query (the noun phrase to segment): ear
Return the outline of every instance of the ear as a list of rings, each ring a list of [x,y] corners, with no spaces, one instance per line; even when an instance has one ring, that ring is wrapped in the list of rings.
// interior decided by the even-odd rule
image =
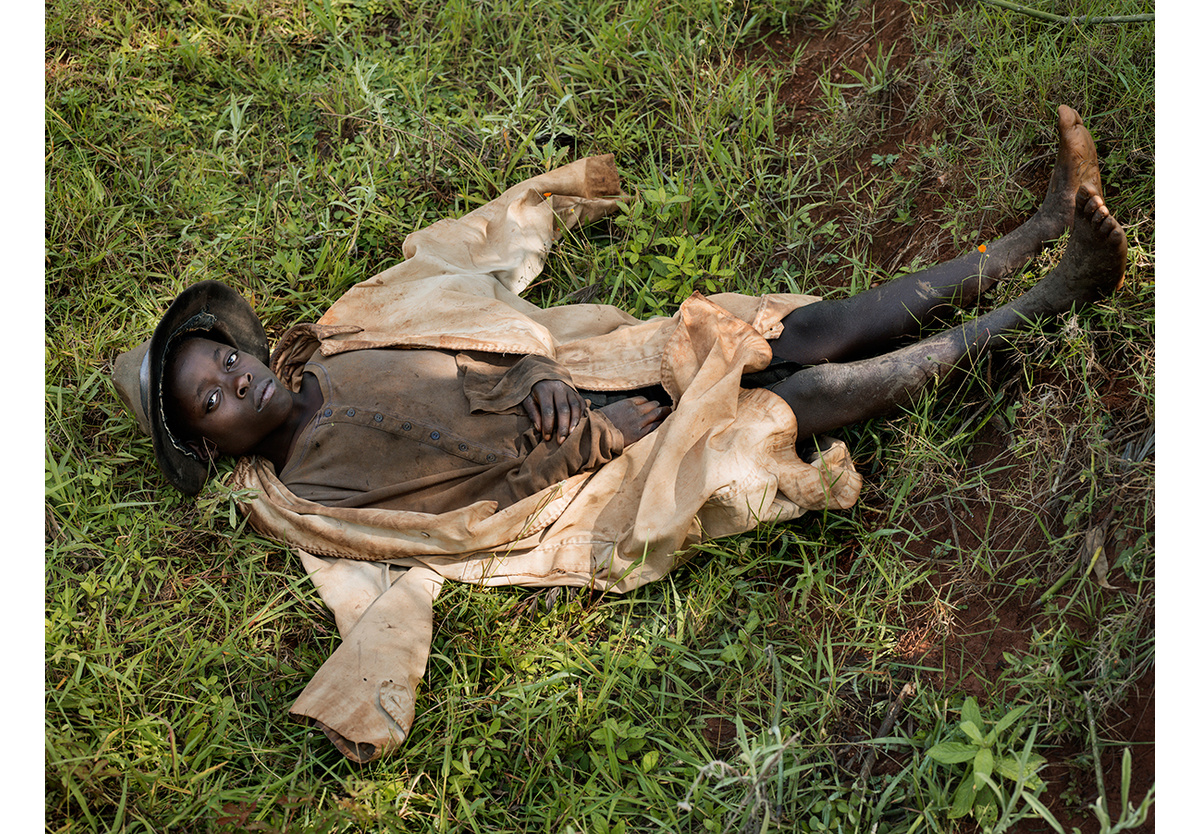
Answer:
[[[220,454],[215,444],[206,438],[201,438],[198,440],[187,440],[186,444],[191,452],[204,462],[210,463],[220,456]]]

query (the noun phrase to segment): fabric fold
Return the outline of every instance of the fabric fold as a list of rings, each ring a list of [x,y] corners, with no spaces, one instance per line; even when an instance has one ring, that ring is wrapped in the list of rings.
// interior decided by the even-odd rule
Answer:
[[[361,761],[395,750],[411,730],[414,698],[428,657],[434,599],[445,579],[485,585],[582,586],[620,594],[655,580],[689,558],[695,543],[797,518],[807,511],[851,507],[862,486],[844,443],[831,441],[810,461],[796,455],[796,419],[782,399],[765,389],[744,390],[741,376],[769,365],[771,342],[787,313],[818,298],[792,294],[691,296],[674,316],[641,321],[607,305],[566,305],[543,310],[518,297],[541,268],[558,230],[611,213],[622,197],[612,156],[588,158],[519,184],[462,218],[441,221],[406,238],[405,260],[346,292],[317,323],[285,338],[271,360],[275,370],[299,368],[317,349],[325,356],[358,349],[421,347],[528,357],[529,367],[560,367],[578,389],[613,393],[662,384],[674,399],[674,411],[654,432],[624,448],[597,470],[572,475],[506,507],[487,500],[439,513],[324,506],[292,495],[267,461],[252,457],[238,462],[233,483],[249,497],[240,505],[255,530],[294,546],[334,615],[344,641],[317,673],[292,710],[319,722],[344,754]],[[516,390],[478,385],[480,401],[511,402]]]
[[[344,755],[359,763],[375,759],[397,748],[407,738],[415,716],[416,692],[427,663],[432,635],[432,607],[443,582],[441,575],[426,568],[416,567],[396,572],[397,578],[370,604],[343,637],[343,642],[320,668],[290,710],[291,715],[314,720]],[[319,567],[314,578],[320,588],[323,583]]]
[[[569,371],[558,363],[546,357],[537,355],[491,357],[486,362],[466,352],[457,354],[456,360],[462,377],[463,389],[473,412],[498,413],[518,406],[530,393],[536,383],[547,380],[557,380],[573,386],[572,376]]]

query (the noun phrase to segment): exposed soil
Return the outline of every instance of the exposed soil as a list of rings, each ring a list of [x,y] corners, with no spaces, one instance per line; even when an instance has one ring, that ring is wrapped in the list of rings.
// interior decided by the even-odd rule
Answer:
[[[955,505],[931,500],[914,511],[927,536],[906,546],[912,557],[936,567],[932,585],[940,600],[954,599],[954,610],[931,599],[928,610],[914,612],[912,629],[901,640],[896,653],[904,660],[942,668],[939,673],[923,673],[922,682],[947,694],[974,695],[985,705],[1008,658],[1022,654],[1048,618],[1037,600],[1046,583],[1024,584],[1028,591],[995,598],[992,585],[955,559],[986,541],[993,551],[1018,553],[1030,543],[1029,508],[983,499]],[[800,21],[789,31],[772,34],[740,57],[751,62],[785,62],[793,69],[780,94],[779,131],[818,130],[825,111],[818,79],[832,71],[832,81],[841,81],[853,71],[866,72],[870,60],[890,52],[889,66],[895,75],[921,57],[914,52],[912,8],[902,0],[879,0],[859,4],[860,12],[848,23],[822,30],[811,21]],[[838,168],[847,178],[840,191],[849,206],[865,182],[887,170],[887,165],[907,166],[917,149],[947,131],[945,110],[915,116],[911,109],[915,90],[901,81],[873,94],[871,131],[858,147],[846,149]],[[1155,670],[1151,667],[1121,690],[1124,698],[1094,717],[1106,745],[1100,758],[1112,818],[1120,816],[1121,746],[1130,745],[1133,756],[1131,799],[1136,805],[1154,783]],[[1097,795],[1095,772],[1083,743],[1068,741],[1043,753],[1050,760],[1042,774],[1049,786],[1041,797],[1067,831],[1097,832],[1099,825],[1089,807]],[[870,225],[869,260],[887,272],[918,257],[928,263],[958,255],[953,235],[934,222],[894,223],[891,208]],[[1021,471],[1003,425],[990,425],[976,437],[969,457],[993,496],[1009,496]],[[912,212],[914,218],[935,218],[948,199],[972,187],[963,169],[925,172]],[[1145,429],[1145,415],[1138,415],[1128,379],[1114,375],[1098,392],[1116,424],[1129,417],[1137,431]],[[1122,491],[1117,487],[1107,507],[1088,522],[1100,533],[1107,559],[1114,560],[1139,520],[1152,529],[1153,518],[1135,520],[1113,535],[1104,535]],[[1051,155],[1020,168],[1021,184],[1037,195],[1045,191],[1053,161]],[[1047,501],[1036,513],[1048,530],[1063,532],[1064,502]],[[1017,227],[1024,217],[989,217],[986,231],[995,236]],[[847,741],[861,740],[866,721],[851,718],[839,734]],[[729,736],[729,728],[710,722],[704,734],[716,748]],[[1002,570],[995,583],[1006,588],[1022,587],[1021,576],[1005,576]],[[1109,577],[1115,594],[1134,593],[1123,578]],[[826,209],[822,221],[851,215],[834,207]],[[839,570],[846,570],[855,554],[838,554]],[[1020,831],[1050,831],[1049,825],[1027,823]],[[886,497],[866,495],[865,504],[887,505]],[[874,772],[886,772],[895,764],[880,760]],[[897,693],[904,681],[888,681],[885,688]],[[1062,566],[1045,564],[1046,573],[1062,574]],[[1143,830],[1154,831],[1153,808]],[[860,203],[852,209],[861,218]],[[1096,626],[1081,622],[1080,629]]]
[[[780,92],[777,130],[781,135],[819,130],[827,114],[820,79],[824,76],[835,84],[855,85],[872,76],[872,68],[886,64],[886,85],[882,90],[860,93],[851,100],[851,117],[865,131],[837,162],[839,203],[815,210],[818,223],[849,221],[863,223],[863,201],[871,206],[866,221],[870,234],[868,260],[886,274],[917,260],[932,264],[962,253],[964,246],[938,221],[948,199],[974,187],[967,163],[945,167],[919,164],[921,151],[956,133],[949,107],[916,107],[920,73],[906,72],[914,62],[924,62],[913,40],[914,13],[911,5],[901,0],[876,0],[858,4],[862,10],[848,23],[824,29],[803,21],[790,31],[771,34],[743,55],[747,62],[786,62],[792,69]],[[1053,164],[1053,153],[1048,152],[1021,165],[1013,174],[1017,183],[1035,194],[1044,194]],[[1001,236],[1018,226],[1025,217],[1003,216],[982,208],[972,223],[984,240]],[[898,206],[890,189],[879,184],[889,172],[919,171],[910,205]],[[834,279],[841,268],[844,280],[849,278],[849,267],[833,267]],[[906,223],[895,219],[899,208],[911,218]],[[997,121],[995,130],[1006,131],[1003,120]]]
[[[801,25],[789,32],[771,35],[749,54],[753,60],[785,60],[794,68],[780,91],[781,118],[776,128],[783,134],[818,129],[825,114],[819,78],[828,77],[833,83],[852,83],[855,73],[869,74],[869,64],[886,54],[890,77],[900,76],[914,59],[911,8],[898,0],[885,0],[869,4],[850,24],[824,29]],[[928,144],[946,128],[940,112],[911,120],[908,115],[915,91],[905,83],[893,80],[883,92],[867,97],[883,117],[881,125],[858,148],[848,149],[839,195],[846,201],[846,210],[833,206],[818,210],[819,222],[837,221],[862,212],[855,199],[864,183],[879,173],[873,159],[888,159],[887,170],[907,168],[919,148]],[[957,255],[951,235],[927,223],[911,226],[894,222],[874,223],[869,254],[872,262],[888,271],[918,256],[930,262]],[[953,183],[946,172],[932,172],[923,178],[912,211],[913,218],[936,218]]]

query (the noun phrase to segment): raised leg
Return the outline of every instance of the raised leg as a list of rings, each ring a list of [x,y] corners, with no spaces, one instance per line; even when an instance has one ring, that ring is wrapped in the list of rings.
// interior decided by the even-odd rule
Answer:
[[[791,406],[797,417],[799,438],[803,439],[887,412],[915,401],[932,383],[966,369],[984,350],[1002,342],[1004,336],[1037,320],[1062,313],[1077,305],[1094,301],[1114,291],[1122,281],[1127,249],[1126,234],[1109,212],[1097,190],[1086,184],[1077,193],[1072,234],[1062,261],[1033,288],[1009,304],[962,325],[887,354],[855,362],[819,364],[799,371],[771,388]]]
[[[1015,231],[986,245],[984,252],[973,251],[951,261],[901,277],[849,298],[826,301],[800,308],[784,319],[784,332],[773,344],[776,358],[804,365],[843,360],[869,354],[889,346],[898,338],[917,335],[922,327],[952,307],[969,305],[998,282],[1012,274],[1073,225],[1075,194],[1084,185],[1097,194],[1102,194],[1094,142],[1076,111],[1064,105],[1058,109],[1059,146],[1056,163],[1044,202],[1034,216]]]

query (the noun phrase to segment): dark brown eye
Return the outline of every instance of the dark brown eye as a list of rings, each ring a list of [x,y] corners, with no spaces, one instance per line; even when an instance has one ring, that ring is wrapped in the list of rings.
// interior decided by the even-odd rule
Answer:
[[[225,366],[227,371],[231,369],[236,362],[238,357],[238,351],[232,351],[229,355],[226,360]]]

